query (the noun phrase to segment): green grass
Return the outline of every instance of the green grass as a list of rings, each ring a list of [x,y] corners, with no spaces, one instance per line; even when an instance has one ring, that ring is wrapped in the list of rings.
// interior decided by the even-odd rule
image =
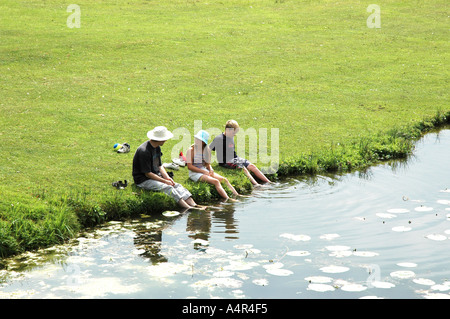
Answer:
[[[381,29],[369,29],[366,25],[368,1],[299,1],[251,0],[77,1],[81,9],[81,28],[69,29],[66,24],[68,2],[55,0],[5,1],[0,2],[0,147],[0,256],[64,240],[81,228],[112,218],[119,218],[151,209],[159,211],[174,204],[158,194],[134,194],[131,188],[118,192],[110,186],[113,181],[131,179],[131,163],[134,150],[145,140],[147,131],[158,125],[166,125],[171,131],[184,126],[193,136],[194,120],[203,120],[203,128],[222,128],[227,119],[236,119],[243,128],[279,128],[281,164],[279,174],[300,174],[353,169],[370,165],[380,160],[406,156],[411,150],[411,140],[433,126],[446,122],[450,116],[448,79],[449,39],[447,1],[378,1],[381,11]],[[175,172],[176,180],[188,186],[201,201],[217,198],[212,188],[188,182],[186,169]],[[237,173],[223,172],[245,193],[250,187],[246,179]],[[133,152],[126,154],[113,153],[112,145],[117,142],[129,142]],[[163,146],[164,160],[169,162],[171,149],[181,141],[173,139]]]

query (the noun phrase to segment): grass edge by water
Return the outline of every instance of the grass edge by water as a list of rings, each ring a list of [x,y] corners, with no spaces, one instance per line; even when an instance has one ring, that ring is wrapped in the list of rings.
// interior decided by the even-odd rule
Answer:
[[[28,251],[63,243],[77,235],[79,231],[87,227],[94,227],[113,220],[120,220],[147,215],[157,215],[166,210],[174,210],[178,208],[174,201],[163,193],[140,191],[133,185],[125,190],[112,191],[100,198],[91,196],[88,191],[76,191],[63,195],[53,195],[44,190],[36,195],[40,200],[39,205],[12,205],[0,221],[0,257],[4,258]],[[416,141],[429,131],[450,123],[450,111],[439,111],[432,117],[426,118],[413,124],[395,128],[377,134],[369,138],[362,138],[357,142],[347,145],[338,143],[331,145],[327,151],[305,154],[298,157],[289,157],[282,159],[276,174],[269,176],[273,180],[286,176],[327,173],[344,173],[366,168],[386,160],[405,159],[413,152]],[[190,191],[197,202],[206,203],[219,200],[219,195],[210,184],[179,181]],[[247,194],[251,192],[253,186],[241,172],[222,170],[218,168],[221,174],[226,176],[240,193]]]

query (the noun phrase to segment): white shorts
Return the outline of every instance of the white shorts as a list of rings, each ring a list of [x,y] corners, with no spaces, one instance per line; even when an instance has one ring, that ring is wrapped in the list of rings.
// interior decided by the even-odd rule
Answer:
[[[189,178],[195,182],[199,181],[200,178],[204,175],[206,174],[191,171],[190,169],[189,171]],[[205,170],[207,171],[207,168],[206,168],[202,166],[202,167],[199,168]]]

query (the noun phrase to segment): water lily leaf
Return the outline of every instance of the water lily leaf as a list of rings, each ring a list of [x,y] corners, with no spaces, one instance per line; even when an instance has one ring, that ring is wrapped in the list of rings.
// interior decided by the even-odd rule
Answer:
[[[448,285],[440,284],[436,284],[438,285],[434,285],[430,287],[433,290],[437,290],[442,292],[450,290],[450,286]]]
[[[293,272],[289,270],[280,268],[268,268],[270,269],[266,269],[266,272],[273,275],[280,276],[288,276],[293,274]]]
[[[223,271],[220,271],[213,273],[213,276],[216,277],[230,277],[234,275],[234,272],[225,270],[221,270]]]
[[[416,278],[412,280],[414,281],[413,282],[417,284],[430,286],[435,285],[435,282],[433,280],[422,278]]]
[[[447,239],[447,237],[443,235],[439,234],[428,234],[430,235],[426,235],[425,238],[427,238],[431,240],[438,241],[442,241]]]
[[[276,269],[281,268],[285,265],[283,263],[279,262],[274,262],[276,263],[272,263],[264,265],[263,264],[263,268],[268,269]]]
[[[390,276],[396,278],[402,279],[406,279],[411,278],[415,276],[415,273],[412,271],[405,270],[401,270],[399,271],[395,271],[390,273]]]
[[[395,287],[395,284],[388,282],[376,281],[374,281],[370,283],[370,285],[376,288],[387,289]]]
[[[327,284],[317,283],[313,283],[309,284],[307,289],[319,292],[324,292],[333,291],[336,289],[332,286]]]
[[[267,286],[269,283],[267,279],[262,278],[260,279],[255,279],[252,281],[255,285],[262,286]]]
[[[321,239],[328,240],[332,240],[340,237],[340,235],[338,234],[332,233],[334,234],[325,234],[320,236],[319,238]]]
[[[402,208],[394,208],[392,209],[388,209],[387,211],[388,213],[397,214],[407,213],[411,211],[410,210]]]
[[[417,264],[416,263],[408,262],[404,262],[402,263],[397,263],[398,266],[408,268],[412,268],[417,267]]]
[[[395,226],[397,227],[393,227],[392,230],[396,232],[406,232],[411,230],[412,229],[411,227],[403,226]]]
[[[305,278],[303,278],[311,283],[328,283],[332,282],[333,278],[324,276],[310,276]]]
[[[344,251],[349,250],[352,248],[348,246],[336,245],[334,246],[326,246],[325,248],[330,251]]]
[[[415,210],[415,211],[420,212],[428,212],[433,210],[433,208],[432,207],[424,206],[418,206],[420,207],[416,207]]]
[[[376,213],[376,217],[377,216],[381,218],[387,218],[389,219],[397,217],[395,214],[387,213]]]
[[[180,215],[180,212],[176,211],[166,211],[162,213],[163,216],[168,217],[174,217]]]
[[[286,253],[286,255],[293,256],[297,256],[301,257],[310,255],[310,252],[306,251],[290,251]]]
[[[341,290],[349,292],[358,292],[363,291],[367,289],[367,287],[360,284],[352,283],[354,284],[346,284],[341,287]]]
[[[337,250],[339,251],[334,251],[329,254],[329,256],[335,257],[338,258],[348,257],[352,255],[352,251],[350,250],[340,250],[342,251]]]
[[[363,257],[371,257],[378,256],[379,254],[375,252],[365,251],[356,251],[352,253],[354,254],[352,255]]]
[[[242,244],[238,245],[234,245],[233,247],[236,249],[249,249],[253,247],[253,245],[251,244]]]
[[[349,269],[348,267],[340,266],[330,265],[332,266],[327,266],[320,268],[321,271],[327,273],[342,273],[348,271]]]
[[[297,235],[292,234],[288,233],[284,233],[279,236],[281,237],[289,239],[296,241],[308,241],[312,238],[310,236],[301,234]]]

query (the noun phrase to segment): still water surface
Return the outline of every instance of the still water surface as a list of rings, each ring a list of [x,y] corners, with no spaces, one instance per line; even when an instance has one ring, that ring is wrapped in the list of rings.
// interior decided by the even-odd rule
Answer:
[[[235,203],[216,204],[216,209],[204,212],[192,211],[172,217],[146,218],[124,222],[113,222],[85,234],[68,244],[9,259],[8,270],[0,270],[0,298],[359,298],[450,298],[450,129],[426,135],[417,145],[414,155],[406,162],[379,165],[366,171],[338,176],[321,176],[289,179],[253,190],[252,196]]]

